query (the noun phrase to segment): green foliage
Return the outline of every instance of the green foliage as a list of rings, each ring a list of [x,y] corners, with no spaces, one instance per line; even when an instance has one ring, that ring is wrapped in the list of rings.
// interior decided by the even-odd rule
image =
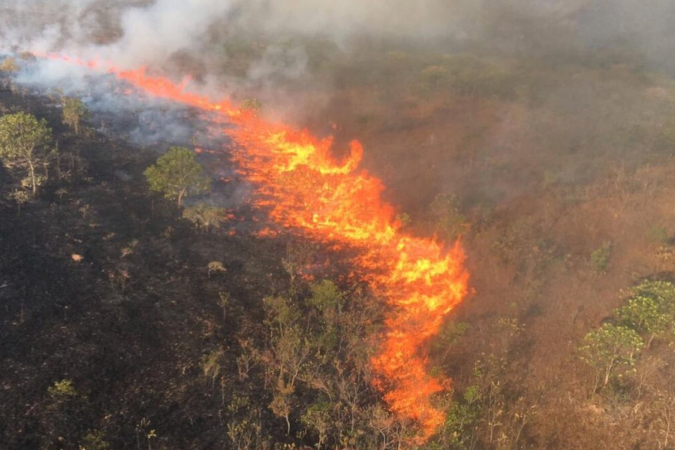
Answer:
[[[225,219],[226,212],[225,209],[214,206],[210,206],[204,203],[200,203],[194,206],[187,207],[183,210],[182,217],[189,221],[199,229],[204,231],[215,230],[219,229],[222,223]]]
[[[649,336],[648,347],[654,338],[663,336],[674,331],[675,323],[675,286],[672,282],[660,281],[644,281],[630,291],[634,294],[629,297],[626,304],[615,311],[615,315],[622,324],[633,329],[638,333]]]
[[[62,119],[64,124],[71,127],[78,136],[79,134],[81,121],[85,118],[88,112],[86,107],[80,99],[65,97],[63,100]]]
[[[225,320],[227,316],[227,313],[230,307],[231,301],[231,294],[228,292],[219,292],[219,297],[218,304],[220,307],[223,313],[223,319]]]
[[[463,394],[461,399],[452,403],[446,414],[444,426],[444,431],[450,438],[450,442],[451,448],[461,449],[470,447],[474,439],[473,437],[478,423],[481,417],[480,392],[478,385],[472,385],[467,388]]]
[[[18,72],[20,68],[15,58],[11,57],[6,57],[0,64],[0,73],[11,74]]]
[[[616,311],[616,315],[622,324],[633,329],[640,334],[647,334],[653,336],[661,335],[671,330],[673,326],[673,317],[662,312],[657,298],[645,295],[636,295],[628,300],[627,304]]]
[[[607,323],[601,327],[588,333],[584,339],[585,344],[581,349],[584,360],[598,371],[594,391],[602,377],[603,387],[608,384],[611,378],[626,371],[634,368],[637,357],[644,346],[644,341],[635,330],[624,326],[617,326]]]
[[[476,433],[481,420],[483,419],[481,403],[482,401],[481,390],[478,385],[471,385],[456,400],[452,400],[449,394],[445,400],[446,405],[445,410],[445,420],[435,437],[421,448],[427,450],[460,449],[470,449],[475,447],[476,443]]]
[[[110,444],[105,441],[105,434],[101,432],[96,430],[92,431],[90,429],[82,440],[82,444],[78,450],[110,450]]]
[[[318,440],[316,446],[318,450],[320,450],[326,442],[328,438],[328,431],[331,426],[331,404],[328,402],[317,402],[309,407],[302,416],[301,419],[307,428],[313,431],[317,434]]]
[[[459,54],[460,55],[447,55],[438,60],[435,64],[429,65],[420,72],[420,78],[424,89],[433,89],[448,88],[457,94],[489,98],[494,97],[507,100],[515,98],[521,85],[525,84],[525,80],[520,79],[517,72],[497,64],[481,60],[471,56]]]
[[[51,129],[48,128],[45,120],[38,120],[35,116],[21,112],[15,114],[7,115],[0,117],[0,157],[7,160],[27,164],[33,196],[37,195],[38,178],[35,171],[37,164],[45,159],[48,145],[51,141],[52,137]]]
[[[334,310],[341,310],[344,303],[344,295],[332,281],[328,280],[323,280],[323,281],[316,283],[310,285],[311,296],[307,300],[308,305],[317,309],[325,314],[329,311]]]
[[[314,342],[316,347],[322,349],[321,351],[333,351],[338,344],[339,337],[337,329],[340,323],[343,308],[345,301],[345,296],[334,283],[328,280],[324,280],[320,282],[311,284],[310,287],[311,294],[306,301],[307,305],[316,310],[320,319],[323,328],[318,334]]]
[[[209,275],[213,273],[222,273],[226,272],[226,270],[222,262],[218,261],[212,261],[208,263],[207,268]]]
[[[665,228],[661,226],[657,226],[650,229],[647,234],[647,238],[651,241],[655,243],[666,244],[669,238],[669,234]]]
[[[436,196],[429,208],[429,213],[432,223],[433,231],[449,241],[453,240],[469,230],[469,224],[466,218],[460,211],[458,198],[454,195],[441,193]]]
[[[267,436],[263,435],[260,419],[260,412],[257,408],[253,406],[249,397],[235,393],[226,408],[229,418],[227,425],[227,435],[231,442],[233,449],[242,450],[270,448]]]
[[[212,383],[215,382],[216,378],[221,374],[223,367],[225,358],[225,354],[223,350],[218,349],[211,352],[202,359],[202,363],[201,365],[204,375],[205,376],[211,379]]]
[[[597,249],[592,252],[590,258],[590,262],[591,266],[596,273],[602,273],[606,272],[610,262],[612,250],[612,245],[610,242],[606,242],[603,246]]]
[[[298,435],[305,434],[317,437],[317,448],[376,448],[378,438],[390,442],[395,431],[395,418],[388,419],[382,410],[379,419],[371,416],[373,390],[371,362],[373,348],[365,343],[366,323],[376,317],[376,312],[370,306],[342,291],[332,282],[325,280],[305,285],[294,291],[292,297],[283,296],[271,297],[264,300],[266,315],[265,323],[269,332],[267,348],[260,353],[260,362],[270,377],[272,401],[268,407],[276,416],[286,419],[287,431],[291,430],[293,416],[300,419],[296,425]],[[375,428],[379,434],[373,434]]]
[[[667,281],[654,281],[646,280],[631,289],[632,295],[643,295],[655,298],[661,310],[670,315],[675,315],[675,284]]]
[[[462,322],[457,322],[449,319],[441,329],[436,337],[433,338],[431,345],[431,351],[434,353],[442,353],[447,352],[448,349],[457,343],[470,327],[469,324]]]
[[[22,189],[16,189],[7,195],[8,199],[12,200],[17,203],[18,209],[18,215],[21,215],[21,209],[24,204],[29,202],[31,198],[30,194],[26,191]]]
[[[52,398],[59,399],[64,399],[69,398],[76,397],[78,394],[73,384],[72,380],[64,379],[65,380],[58,381],[48,388],[48,393]]]
[[[283,335],[288,328],[295,327],[301,316],[300,310],[287,299],[281,296],[276,296],[274,297],[268,297],[263,300],[263,302],[266,312],[266,323],[273,329],[273,333]]]
[[[194,153],[183,147],[172,147],[167,153],[159,158],[156,164],[146,169],[145,174],[152,190],[164,194],[165,198],[172,200],[176,200],[179,208],[182,204],[182,199],[188,196],[206,192],[210,189],[210,179],[203,174],[203,169],[196,160]]]

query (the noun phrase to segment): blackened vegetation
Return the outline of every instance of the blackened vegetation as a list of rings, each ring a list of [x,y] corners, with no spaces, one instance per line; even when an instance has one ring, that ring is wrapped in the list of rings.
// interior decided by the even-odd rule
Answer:
[[[290,262],[286,239],[266,240],[243,234],[203,233],[192,227],[171,203],[149,193],[142,171],[157,157],[155,153],[132,148],[89,132],[77,137],[62,125],[58,111],[30,96],[19,97],[2,90],[0,101],[8,111],[24,110],[47,119],[54,132],[62,156],[60,181],[53,163],[50,167],[50,178],[37,198],[25,205],[18,216],[16,204],[4,197],[17,183],[10,170],[1,167],[2,195],[0,206],[0,449],[14,449],[99,447],[108,448],[230,448],[235,445],[227,427],[248,414],[256,424],[263,424],[264,446],[274,441],[270,436],[288,440],[285,422],[274,417],[269,407],[272,389],[261,389],[265,375],[257,361],[247,361],[254,369],[245,370],[246,361],[236,361],[242,354],[263,348],[268,338],[264,323],[263,297],[292,289],[281,260]],[[293,288],[298,296],[307,289],[307,281],[299,280]],[[218,270],[210,270],[214,261],[220,263]],[[307,246],[296,239],[293,247]],[[300,421],[293,413],[294,424]]]

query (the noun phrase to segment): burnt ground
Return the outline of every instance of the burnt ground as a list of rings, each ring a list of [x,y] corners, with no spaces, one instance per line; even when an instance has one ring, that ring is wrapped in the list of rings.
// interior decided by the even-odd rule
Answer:
[[[112,448],[135,448],[149,445],[147,435],[154,429],[161,447],[170,442],[169,448],[228,448],[225,407],[220,385],[215,387],[204,377],[201,365],[204,355],[221,348],[228,356],[237,350],[236,334],[247,327],[253,329],[262,322],[260,303],[264,296],[284,288],[287,282],[279,263],[285,251],[285,241],[260,240],[250,235],[200,234],[182,220],[174,206],[148,192],[141,172],[157,158],[153,149],[141,150],[96,134],[77,138],[60,124],[59,111],[45,104],[45,99],[17,96],[6,90],[0,91],[0,103],[9,110],[26,110],[49,120],[62,153],[79,155],[69,181],[45,185],[39,199],[23,206],[19,215],[15,204],[0,198],[0,320],[0,449],[74,448],[90,430],[101,432]],[[72,380],[75,392],[63,398],[50,395],[48,389],[60,380]],[[229,292],[232,300],[226,315],[218,304],[219,292]],[[227,272],[209,274],[206,268],[210,261],[221,261]],[[256,387],[228,380],[228,389],[247,391]],[[10,172],[3,168],[0,172],[4,192],[11,183]],[[81,255],[82,261],[75,261],[72,255]],[[234,366],[233,356],[227,363]]]

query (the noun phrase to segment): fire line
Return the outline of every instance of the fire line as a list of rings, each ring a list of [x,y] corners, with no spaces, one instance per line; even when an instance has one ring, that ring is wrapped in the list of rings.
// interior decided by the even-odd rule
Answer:
[[[272,220],[285,227],[302,229],[308,236],[321,241],[340,241],[361,249],[361,254],[354,262],[370,282],[374,289],[390,306],[381,347],[371,361],[377,375],[375,383],[392,411],[400,418],[418,422],[421,428],[417,441],[424,442],[443,424],[444,414],[433,405],[433,395],[446,389],[448,380],[428,374],[426,359],[422,351],[424,343],[438,332],[447,314],[464,299],[468,290],[468,274],[463,265],[465,257],[459,241],[447,252],[444,244],[433,239],[412,236],[402,231],[392,206],[382,200],[383,183],[359,166],[364,149],[358,141],[351,142],[349,156],[337,162],[331,154],[332,138],[317,139],[309,133],[263,119],[251,112],[243,111],[226,101],[216,102],[185,90],[190,78],[178,84],[166,78],[149,76],[145,68],[133,71],[124,71],[98,61],[89,62],[58,55],[41,56],[111,73],[149,95],[188,105],[214,114],[238,127],[225,131],[241,150],[233,153],[240,173],[256,184],[256,205],[267,209]]]

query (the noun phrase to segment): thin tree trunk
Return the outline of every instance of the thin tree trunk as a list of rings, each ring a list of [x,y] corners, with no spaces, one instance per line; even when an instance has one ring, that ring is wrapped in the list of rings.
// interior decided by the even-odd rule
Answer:
[[[178,197],[177,201],[178,207],[179,209],[182,205],[182,199],[185,193],[185,189],[182,189],[179,194]]]
[[[30,159],[28,162],[30,170],[30,173],[32,185],[32,189],[33,197],[35,197],[37,193],[37,185],[35,175],[35,170],[33,162]]]
[[[614,365],[614,361],[611,361],[609,365],[606,370],[605,375],[603,387],[606,387],[609,382],[610,376]]]
[[[666,427],[664,441],[663,447],[666,448],[668,447],[669,438],[671,422],[671,414],[670,407],[666,405],[666,412],[665,417]]]

